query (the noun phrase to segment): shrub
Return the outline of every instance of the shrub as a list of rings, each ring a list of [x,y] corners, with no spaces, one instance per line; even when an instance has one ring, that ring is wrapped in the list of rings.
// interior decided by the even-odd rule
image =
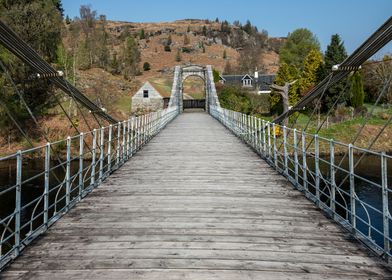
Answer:
[[[151,69],[151,65],[147,62],[146,61],[143,65],[143,70],[145,71],[149,71]]]
[[[165,45],[164,47],[164,51],[169,52],[171,52],[171,49],[170,45]]]

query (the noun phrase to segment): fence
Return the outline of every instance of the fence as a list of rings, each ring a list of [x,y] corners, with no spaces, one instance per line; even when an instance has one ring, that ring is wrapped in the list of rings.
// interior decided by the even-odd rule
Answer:
[[[0,186],[0,269],[11,260],[19,255],[21,250],[42,233],[71,208],[129,159],[158,133],[173,119],[178,115],[178,108],[172,107],[165,110],[131,118],[125,121],[62,140],[39,147],[18,152],[0,159],[0,163],[10,168],[8,180]]]
[[[214,106],[210,106],[210,114],[250,146],[273,167],[290,181],[297,189],[301,191],[320,208],[324,210],[329,216],[352,232],[354,236],[389,261],[391,254],[391,238],[390,231],[392,224],[390,209],[392,202],[392,190],[388,184],[388,180],[392,174],[388,175],[388,166],[392,168],[392,157],[383,153],[378,153],[342,143],[315,135],[302,132],[262,120],[262,119]],[[379,161],[380,170],[375,170],[372,178],[361,176],[358,171],[359,166],[364,157],[370,157],[372,161]],[[344,155],[338,160],[336,154],[337,149]],[[366,187],[366,193],[371,193],[372,198],[361,194]]]
[[[189,100],[184,99],[183,102],[183,109],[198,108],[202,108],[204,109],[206,105],[206,100],[204,99],[187,99]]]

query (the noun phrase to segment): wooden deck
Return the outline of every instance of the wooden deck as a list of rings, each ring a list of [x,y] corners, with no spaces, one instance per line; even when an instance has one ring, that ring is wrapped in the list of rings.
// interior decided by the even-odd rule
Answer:
[[[228,280],[253,279],[386,279],[392,275],[381,263],[337,225],[328,219],[249,148],[216,121],[205,113],[183,113],[131,160],[60,220],[5,271],[0,275],[1,279],[152,279],[223,279]]]

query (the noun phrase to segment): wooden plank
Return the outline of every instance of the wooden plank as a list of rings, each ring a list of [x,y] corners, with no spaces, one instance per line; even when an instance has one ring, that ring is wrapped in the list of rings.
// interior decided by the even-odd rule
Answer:
[[[390,278],[392,274],[381,261],[357,242],[337,224],[327,218],[310,202],[236,137],[205,113],[183,113],[135,156],[60,220],[30,247],[1,275],[1,279],[212,279],[382,279]]]

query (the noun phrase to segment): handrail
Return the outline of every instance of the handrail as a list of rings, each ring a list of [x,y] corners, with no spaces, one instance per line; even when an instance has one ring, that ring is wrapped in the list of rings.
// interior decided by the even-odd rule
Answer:
[[[389,230],[392,220],[389,210],[391,206],[392,188],[388,186],[387,180],[388,176],[387,165],[392,162],[392,156],[377,152],[368,150],[321,137],[309,133],[301,132],[301,137],[297,137],[299,131],[241,113],[233,111],[217,106],[210,105],[209,113],[253,149],[274,168],[285,177],[301,192],[334,220],[342,225],[352,233],[354,237],[361,241],[379,255],[390,261],[392,256],[391,247],[391,236]],[[382,182],[377,182],[356,174],[354,149],[357,153],[366,153],[381,160],[381,172]],[[364,184],[380,195],[381,205],[372,205],[358,195],[359,183]],[[349,166],[336,165],[334,161],[334,145],[338,145],[349,150]],[[343,172],[349,175],[347,185],[339,186],[335,175]],[[313,140],[310,152],[306,144],[306,137]],[[376,225],[375,220],[383,220],[382,224]],[[320,153],[323,146],[327,149],[323,152],[324,158]],[[314,167],[308,165],[313,160]],[[321,162],[324,168],[320,167]]]
[[[128,120],[95,130],[84,133],[38,147],[18,152],[12,155],[0,158],[0,162],[15,163],[15,182],[7,186],[1,186],[0,201],[13,194],[16,203],[14,209],[1,209],[0,218],[0,270],[9,262],[18,256],[22,250],[38,236],[47,230],[53,223],[70,210],[73,206],[107,178],[112,173],[117,170],[180,113],[176,105],[163,110],[127,119]],[[57,169],[58,165],[51,167],[50,147],[57,144],[58,153],[67,156],[59,165],[65,165],[65,172],[61,169]],[[34,161],[42,162],[42,169],[34,174],[28,174],[28,170],[24,171],[23,167],[28,158],[36,158],[37,154],[45,156]],[[22,190],[26,190],[32,183],[42,190],[39,195],[30,200],[24,198]],[[84,141],[86,135],[91,135],[93,140],[91,152],[91,160],[85,158],[86,141]],[[65,173],[58,176],[64,178],[61,183],[51,179],[51,176],[55,171]],[[56,195],[50,195],[54,190]],[[34,182],[43,178],[39,183]]]

